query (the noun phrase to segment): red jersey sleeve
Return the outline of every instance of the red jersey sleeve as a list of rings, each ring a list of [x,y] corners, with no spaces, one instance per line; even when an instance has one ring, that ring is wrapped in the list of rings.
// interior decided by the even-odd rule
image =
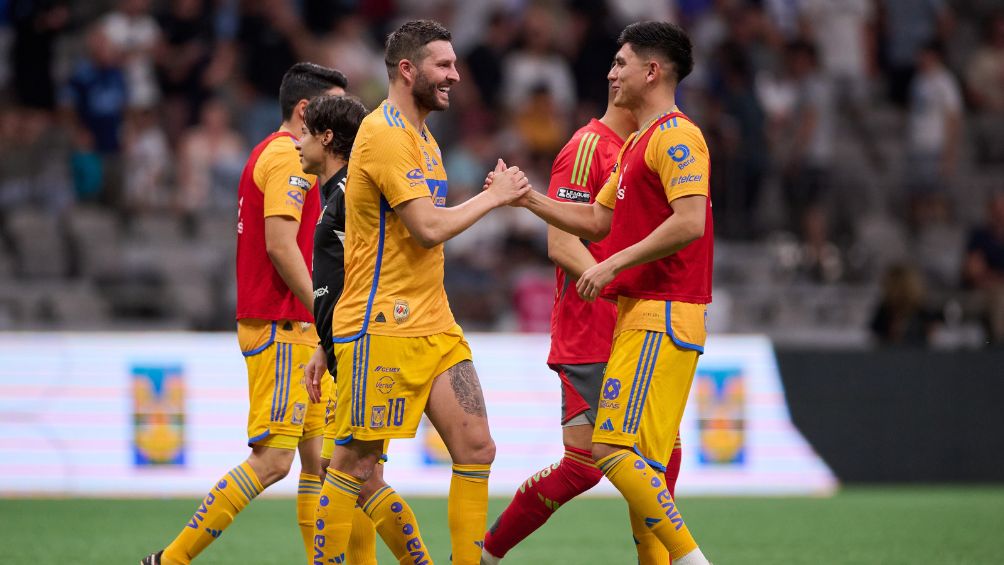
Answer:
[[[596,148],[600,138],[598,134],[587,132],[581,136],[573,137],[562,149],[554,161],[547,195],[553,199],[571,202],[590,203],[592,199],[588,184],[590,180],[598,175],[595,169],[600,166],[601,159],[596,158]]]

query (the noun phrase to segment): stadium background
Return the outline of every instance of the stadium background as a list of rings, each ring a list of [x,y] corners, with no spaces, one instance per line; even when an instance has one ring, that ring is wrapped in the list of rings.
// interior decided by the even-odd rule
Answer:
[[[859,563],[996,563],[1003,547],[991,524],[1004,516],[1004,421],[994,401],[1004,393],[1004,36],[1004,7],[999,0],[726,0],[616,1],[225,0],[121,1],[0,0],[0,483],[0,545],[10,548],[12,562],[127,562],[163,544],[190,512],[204,480],[185,481],[200,461],[216,475],[227,465],[198,457],[240,451],[243,371],[230,333],[233,329],[236,181],[250,146],[277,126],[279,79],[292,62],[308,59],[346,71],[352,92],[372,108],[386,92],[381,39],[403,19],[431,16],[453,29],[462,82],[453,89],[451,109],[429,119],[445,153],[454,203],[473,195],[496,156],[523,167],[538,190],[546,186],[551,159],[574,129],[603,110],[607,69],[622,25],[644,18],[682,23],[694,39],[697,65],[681,90],[680,105],[702,127],[711,149],[717,242],[711,331],[723,338],[702,364],[703,378],[719,391],[689,405],[680,493],[691,526],[716,562]],[[490,406],[521,453],[499,451],[513,478],[560,454],[553,420],[555,384],[542,363],[554,283],[542,223],[517,210],[499,210],[447,245],[447,281],[452,308],[478,348]],[[626,524],[597,517],[623,514],[621,502],[600,497],[558,516],[512,560],[530,563],[628,563],[631,553]],[[204,561],[288,563],[298,549],[290,503],[263,499]],[[702,498],[698,494],[743,492],[737,485],[785,484],[746,467],[755,453],[796,454],[822,477],[809,498]],[[446,549],[442,501],[431,497],[418,508],[434,548]],[[276,559],[242,548],[286,524],[290,538],[276,541]],[[232,402],[212,406],[199,396],[203,388],[233,391]],[[434,446],[398,458],[435,468]],[[700,481],[725,469],[733,490],[715,490]],[[756,432],[766,421],[784,433],[764,442]],[[733,352],[750,333],[755,344],[747,357]],[[756,395],[755,383],[765,382],[786,394]],[[95,498],[108,495],[184,499],[151,501]],[[742,383],[739,402],[724,393],[730,380]],[[220,372],[199,372],[204,360],[219,359]]]

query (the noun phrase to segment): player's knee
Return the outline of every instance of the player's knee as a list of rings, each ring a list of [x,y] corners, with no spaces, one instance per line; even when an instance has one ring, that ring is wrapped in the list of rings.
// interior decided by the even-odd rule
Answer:
[[[248,460],[257,475],[262,485],[266,487],[286,477],[290,470],[294,455],[293,450],[277,449],[266,449],[259,452],[254,452]]]
[[[486,437],[476,442],[472,443],[469,447],[467,455],[463,464],[490,465],[493,463],[496,455],[496,446],[494,440],[489,436]]]
[[[361,489],[359,497],[360,505],[361,505],[370,499],[377,491],[388,485],[374,470],[369,479],[365,481]]]
[[[592,454],[593,460],[597,462],[606,457],[624,448],[601,443],[594,443],[592,449]]]

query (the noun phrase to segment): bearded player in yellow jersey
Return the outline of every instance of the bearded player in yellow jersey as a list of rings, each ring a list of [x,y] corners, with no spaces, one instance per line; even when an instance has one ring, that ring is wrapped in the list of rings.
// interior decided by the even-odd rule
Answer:
[[[444,264],[442,244],[472,225],[492,209],[510,203],[530,189],[527,179],[516,167],[506,169],[500,159],[491,188],[457,206],[445,208],[448,185],[439,147],[424,121],[430,112],[448,109],[450,88],[459,81],[450,32],[434,21],[410,21],[388,36],[385,55],[390,81],[388,98],[363,120],[352,151],[346,185],[345,287],[333,314],[332,331],[337,368],[336,444],[317,509],[314,547],[319,563],[342,563],[352,525],[351,509],[357,504],[364,507],[371,501],[359,499],[361,487],[372,475],[385,439],[414,437],[423,411],[441,435],[453,460],[448,512],[453,564],[478,565],[487,512],[487,480],[496,450],[489,429],[482,391],[472,363],[470,349],[449,308],[443,284]],[[404,534],[417,533],[417,522],[405,503],[391,505]],[[415,564],[432,564],[428,551],[417,541],[408,544]]]

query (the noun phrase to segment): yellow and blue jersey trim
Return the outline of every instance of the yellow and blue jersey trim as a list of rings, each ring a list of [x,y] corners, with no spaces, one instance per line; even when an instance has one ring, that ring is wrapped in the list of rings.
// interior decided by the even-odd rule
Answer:
[[[398,127],[402,129],[407,129],[404,120],[400,115],[400,111],[388,102],[385,102],[383,106],[383,114],[387,123],[391,127]]]
[[[363,322],[360,331],[350,336],[344,337],[332,336],[332,343],[349,343],[357,340],[366,334],[379,282],[386,235],[386,220],[387,214],[391,209],[388,202],[381,195],[380,200],[380,214],[378,240],[377,254],[375,262],[374,274],[370,292],[367,300]]]

